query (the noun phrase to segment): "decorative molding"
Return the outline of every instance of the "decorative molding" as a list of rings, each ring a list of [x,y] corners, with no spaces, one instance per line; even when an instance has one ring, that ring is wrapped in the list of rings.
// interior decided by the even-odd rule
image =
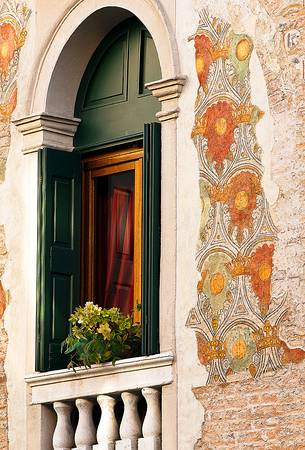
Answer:
[[[120,392],[127,390],[164,385],[172,383],[173,379],[173,371],[172,367],[174,359],[172,352],[167,352],[146,357],[131,358],[118,361],[115,364],[109,363],[94,366],[90,369],[80,368],[73,371],[68,369],[53,371],[45,373],[35,373],[25,377],[25,381],[31,388],[32,397],[31,404],[38,404],[84,397]]]
[[[172,99],[180,97],[183,87],[186,81],[186,76],[181,76],[173,78],[167,79],[163,79],[148,83],[145,84],[145,87],[151,91],[153,95],[161,102]]]
[[[177,76],[177,77],[155,81],[146,84],[145,87],[151,91],[152,95],[158,99],[162,104],[162,110],[156,114],[157,119],[161,122],[169,120],[174,120],[178,118],[179,112],[178,104],[178,100],[182,92],[184,86],[186,82],[186,76]]]
[[[81,119],[74,118],[60,117],[43,113],[42,114],[27,116],[13,121],[18,130],[23,136],[23,152],[24,154],[36,152],[43,147],[48,147],[67,151],[71,151],[74,149],[73,142],[74,137]]]
[[[161,111],[157,113],[156,114],[156,118],[161,122],[167,121],[168,120],[177,119],[179,115],[180,110],[179,108],[175,108],[177,109],[166,111]]]

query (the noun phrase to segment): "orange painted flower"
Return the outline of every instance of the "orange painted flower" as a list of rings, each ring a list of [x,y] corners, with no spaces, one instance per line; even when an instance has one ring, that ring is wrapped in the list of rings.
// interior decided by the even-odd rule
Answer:
[[[271,298],[271,278],[273,266],[272,260],[274,251],[274,244],[264,244],[263,246],[259,247],[251,254],[250,261],[250,270],[251,284],[254,292],[258,298],[260,303],[260,309],[262,314],[266,315],[269,309],[270,302]]]
[[[202,34],[195,36],[194,42],[196,53],[195,52],[197,74],[200,86],[204,88],[208,76],[209,68],[213,61],[212,54],[211,55],[212,44],[211,40],[206,35]]]
[[[242,172],[233,177],[233,178],[228,185],[225,190],[226,203],[228,204],[231,221],[229,228],[229,233],[232,234],[234,228],[237,227],[237,240],[240,244],[243,239],[243,232],[246,228],[251,231],[253,227],[253,212],[256,207],[257,196],[261,191],[261,184],[257,175],[249,172]]]
[[[225,101],[221,101],[208,108],[205,114],[205,130],[203,134],[208,139],[208,148],[206,156],[209,161],[215,163],[217,172],[221,171],[223,167],[223,163],[225,159],[231,160],[233,156],[230,150],[231,145],[234,141],[234,132],[235,126],[233,115],[233,105],[230,103]]]
[[[9,23],[5,23],[0,24],[0,76],[6,76],[8,72],[9,65],[13,58],[17,45],[17,37],[15,28]]]

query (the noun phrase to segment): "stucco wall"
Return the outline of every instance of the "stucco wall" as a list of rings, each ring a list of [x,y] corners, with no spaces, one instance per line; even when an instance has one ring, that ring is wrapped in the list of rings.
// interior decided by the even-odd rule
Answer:
[[[304,203],[304,73],[304,9],[300,3],[260,0],[233,0],[226,2],[219,0],[164,0],[161,4],[166,12],[171,33],[175,30],[182,75],[187,75],[187,82],[179,101],[180,113],[177,123],[177,152],[170,150],[163,155],[163,204],[175,203],[162,212],[167,228],[163,230],[166,241],[172,240],[163,256],[161,275],[163,296],[169,299],[168,312],[172,311],[171,306],[176,301],[174,315],[175,333],[164,340],[165,350],[169,350],[174,338],[177,355],[178,398],[178,450],[197,448],[241,448],[243,442],[249,446],[265,446],[269,439],[271,448],[285,448],[292,443],[301,442],[302,427],[298,425],[304,418],[302,405],[303,363],[297,364],[303,356],[305,334],[304,323],[305,309],[303,301],[304,287],[304,215],[301,208]],[[198,156],[191,134],[195,118],[194,105],[198,88],[193,41],[187,41],[196,31],[199,20],[199,11],[208,7],[210,16],[222,18],[230,25],[235,33],[247,33],[254,44],[250,65],[251,102],[266,113],[256,127],[256,137],[262,149],[262,186],[277,231],[273,261],[272,296],[286,293],[289,312],[281,324],[279,337],[286,342],[287,364],[284,369],[267,372],[262,379],[253,380],[248,371],[242,371],[233,377],[228,375],[226,388],[219,384],[207,387],[208,369],[198,360],[196,336],[193,330],[185,326],[190,311],[197,303],[197,284],[200,278],[195,262],[201,217]],[[5,292],[0,292],[0,307],[5,313],[0,328],[0,408],[0,448],[6,449],[9,436],[11,450],[23,449],[26,432],[26,395],[24,375],[34,370],[36,267],[37,154],[22,155],[22,138],[15,128],[6,124],[0,130],[0,205],[0,276]],[[51,1],[29,2],[32,13],[27,26],[29,34],[20,54],[18,77],[18,102],[12,118],[22,117],[34,111],[33,92],[37,73],[48,45],[55,41],[54,32],[69,9],[78,1]],[[246,430],[240,411],[246,410],[249,417],[248,426]],[[175,394],[170,392],[168,410],[175,407]],[[286,413],[282,412],[288,400],[294,407]],[[224,415],[220,410],[229,408],[234,400],[230,414]],[[173,144],[163,135],[166,150]],[[175,125],[164,124],[164,130],[175,130]],[[64,47],[64,31],[57,44]],[[297,353],[289,352],[290,347],[300,348]],[[96,40],[99,32],[97,28],[92,31]],[[46,96],[45,86],[41,81],[41,90]],[[162,326],[165,335],[170,327]],[[145,3],[142,14],[150,6]],[[273,433],[279,434],[279,439],[275,440]],[[82,44],[86,47],[87,34]],[[6,390],[8,390],[8,417]],[[77,14],[72,23],[76,26]],[[177,187],[177,195],[171,195]],[[44,69],[48,78],[47,65]],[[219,429],[217,436],[213,431]]]

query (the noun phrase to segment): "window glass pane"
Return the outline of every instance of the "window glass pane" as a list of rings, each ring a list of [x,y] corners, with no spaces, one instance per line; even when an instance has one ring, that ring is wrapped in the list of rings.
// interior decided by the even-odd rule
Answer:
[[[133,312],[134,283],[134,188],[134,171],[127,171],[96,178],[95,213],[95,247],[96,262],[95,267],[95,302],[104,308],[119,307],[125,314]]]

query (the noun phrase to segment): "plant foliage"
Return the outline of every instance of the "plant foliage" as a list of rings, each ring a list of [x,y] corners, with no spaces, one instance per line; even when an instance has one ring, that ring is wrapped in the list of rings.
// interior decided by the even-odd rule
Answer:
[[[84,307],[77,307],[69,320],[71,324],[71,330],[69,335],[63,343],[62,350],[65,350],[65,354],[70,354],[72,358],[67,368],[73,368],[77,366],[91,367],[91,365],[110,361],[114,364],[116,360],[139,355],[141,342],[141,326],[138,324],[134,324],[131,316],[126,316],[121,312],[119,308],[104,309],[96,305],[91,302],[87,302]]]

